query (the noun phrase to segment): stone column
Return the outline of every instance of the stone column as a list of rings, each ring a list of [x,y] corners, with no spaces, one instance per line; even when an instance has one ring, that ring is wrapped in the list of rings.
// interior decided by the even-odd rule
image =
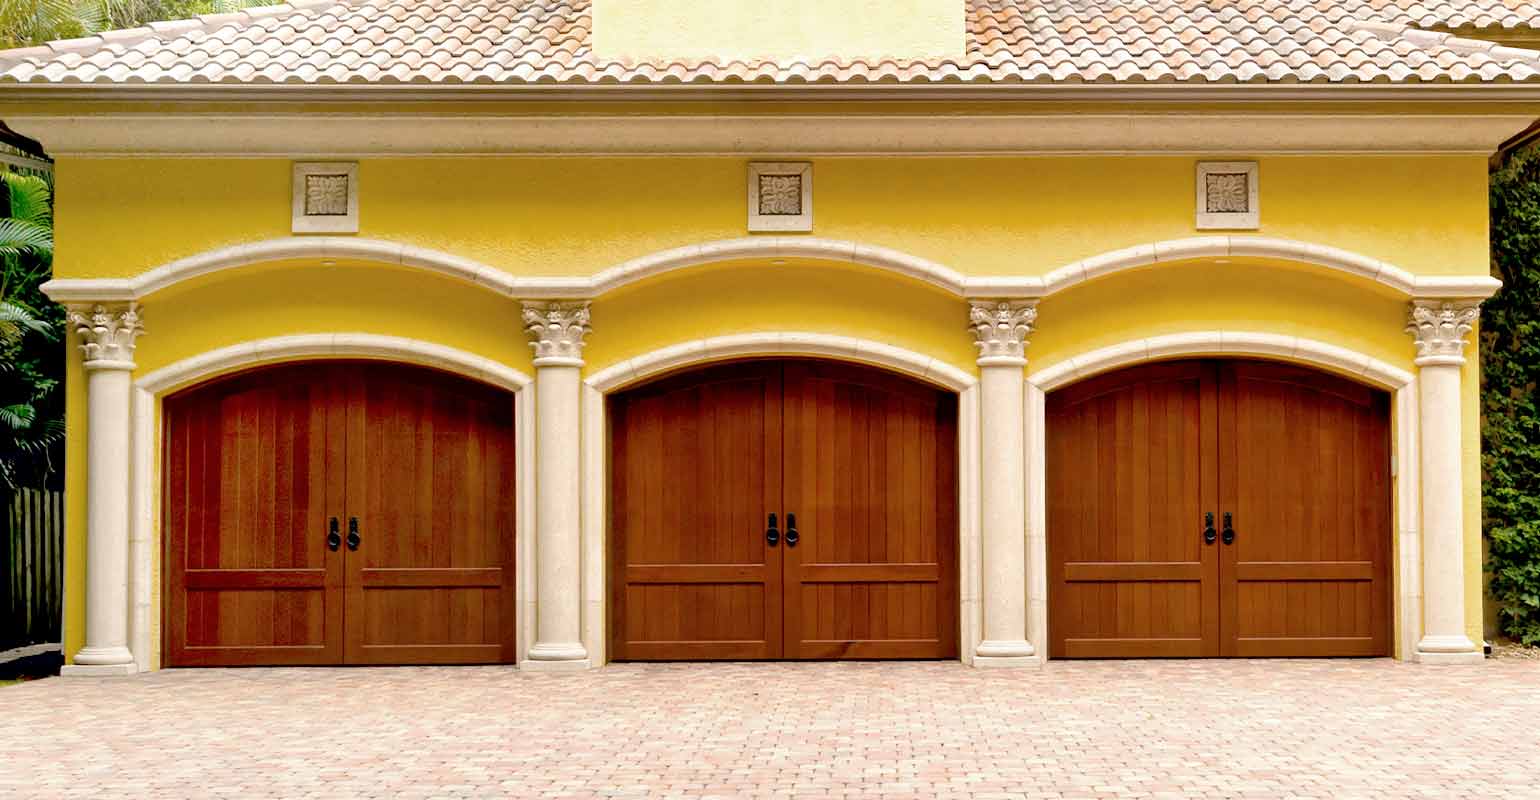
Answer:
[[[536,393],[535,413],[536,421],[536,636],[523,668],[536,670],[585,669],[591,665],[581,638],[581,598],[580,385],[581,352],[589,326],[589,310],[587,302],[524,302],[523,321],[533,339]]]
[[[74,663],[63,668],[62,674],[81,676],[124,675],[137,671],[134,658],[128,647],[129,595],[130,464],[132,361],[136,338],[142,331],[138,310],[134,304],[69,308],[67,322],[80,335],[87,381],[86,588],[85,646],[74,655]]]
[[[1027,639],[1026,490],[1024,426],[1025,346],[1036,317],[1035,302],[998,300],[971,303],[970,322],[979,349],[981,453],[980,458],[982,637],[973,661],[977,667],[1022,666],[1039,663],[1033,647]]]
[[[1461,379],[1465,339],[1477,318],[1479,302],[1464,300],[1415,300],[1412,305],[1408,329],[1416,339],[1419,392],[1419,411],[1423,577],[1423,634],[1417,646],[1417,660],[1429,663],[1455,663],[1480,662],[1483,653],[1465,634],[1463,494]]]

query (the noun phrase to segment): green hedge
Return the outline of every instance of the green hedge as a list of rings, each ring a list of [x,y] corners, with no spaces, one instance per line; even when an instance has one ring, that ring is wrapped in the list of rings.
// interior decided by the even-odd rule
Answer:
[[[1491,178],[1491,240],[1494,271],[1505,282],[1502,290],[1483,305],[1481,324],[1483,423],[1483,504],[1491,593],[1498,606],[1498,622],[1501,633],[1530,645],[1540,644],[1540,414],[1535,395],[1540,381],[1540,147],[1531,147],[1517,153]]]

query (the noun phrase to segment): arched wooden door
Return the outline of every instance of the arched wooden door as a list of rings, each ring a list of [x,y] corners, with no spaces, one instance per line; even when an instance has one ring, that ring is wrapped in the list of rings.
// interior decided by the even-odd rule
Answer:
[[[495,663],[515,661],[513,399],[504,391],[429,369],[374,362],[319,362],[259,369],[205,384],[165,399],[165,636],[167,665]]]
[[[1387,395],[1341,378],[1282,364],[1240,361],[1183,361],[1140,366],[1091,379],[1048,395],[1046,471],[1051,655],[1056,657],[1361,656],[1389,654],[1390,451]]]
[[[956,396],[870,367],[839,363],[806,361],[753,361],[712,367],[668,378],[612,397],[611,569],[610,634],[615,659],[944,658],[957,655],[957,574]]]

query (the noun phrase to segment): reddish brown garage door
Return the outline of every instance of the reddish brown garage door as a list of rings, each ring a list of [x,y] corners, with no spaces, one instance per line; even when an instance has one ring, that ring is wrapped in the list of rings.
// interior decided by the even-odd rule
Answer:
[[[193,388],[165,401],[165,640],[169,665],[510,662],[514,660],[513,400],[507,393],[436,371],[392,364],[326,362],[261,369]]]
[[[955,395],[869,368],[839,363],[759,361],[715,367],[672,377],[618,396],[612,400],[611,637],[616,659],[951,658],[957,653]]]
[[[1141,366],[1092,379],[1049,395],[1047,464],[1051,655],[1063,657],[1217,656],[1368,656],[1388,653],[1389,625],[1387,563],[1391,537],[1388,396],[1338,377],[1271,363],[1189,361]]]

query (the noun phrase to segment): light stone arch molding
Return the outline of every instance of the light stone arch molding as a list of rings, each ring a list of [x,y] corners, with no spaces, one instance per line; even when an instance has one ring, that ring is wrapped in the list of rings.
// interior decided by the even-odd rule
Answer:
[[[162,573],[159,562],[161,474],[158,453],[161,399],[168,394],[241,369],[301,361],[325,359],[363,359],[395,362],[439,369],[504,389],[513,394],[516,444],[515,490],[516,494],[515,544],[517,621],[516,635],[521,662],[532,640],[535,597],[532,540],[534,529],[534,395],[531,378],[523,372],[487,358],[436,343],[401,337],[364,333],[325,333],[273,337],[224,347],[196,355],[138,377],[134,383],[131,412],[131,477],[132,519],[130,529],[130,644],[140,672],[160,666],[161,646],[159,624],[163,594],[155,589]]]
[[[1339,248],[1273,237],[1220,235],[1181,238],[1118,249],[1064,265],[1043,275],[968,276],[949,266],[888,247],[810,236],[762,236],[711,241],[664,250],[619,263],[587,277],[521,276],[450,253],[383,239],[330,236],[285,237],[215,249],[169,262],[130,278],[52,279],[43,288],[50,298],[61,303],[137,300],[193,278],[253,264],[294,259],[359,260],[416,269],[464,281],[511,298],[580,300],[594,298],[628,285],[679,270],[738,259],[805,258],[861,265],[916,280],[962,298],[1012,297],[1034,299],[1049,296],[1091,279],[1166,263],[1217,258],[1260,258],[1312,265],[1380,284],[1404,296],[1485,299],[1501,285],[1491,276],[1419,276],[1387,262]]]
[[[584,379],[582,403],[582,485],[583,617],[584,645],[595,667],[608,661],[606,628],[608,621],[605,545],[608,495],[608,445],[607,395],[670,372],[736,358],[765,357],[812,357],[863,363],[916,378],[958,394],[959,590],[960,650],[964,663],[970,663],[979,642],[980,597],[979,486],[980,429],[977,378],[971,373],[921,353],[880,342],[853,337],[807,332],[765,332],[714,337],[671,345],[600,369]]]
[[[1046,393],[1105,372],[1156,360],[1196,357],[1254,357],[1290,362],[1341,374],[1392,393],[1394,507],[1396,546],[1392,552],[1392,575],[1398,627],[1394,653],[1403,660],[1415,660],[1422,627],[1422,580],[1418,386],[1415,374],[1358,351],[1311,339],[1264,332],[1238,331],[1206,331],[1155,336],[1091,350],[1027,375],[1026,410],[1028,476],[1029,640],[1039,649],[1048,645],[1046,522]]]

